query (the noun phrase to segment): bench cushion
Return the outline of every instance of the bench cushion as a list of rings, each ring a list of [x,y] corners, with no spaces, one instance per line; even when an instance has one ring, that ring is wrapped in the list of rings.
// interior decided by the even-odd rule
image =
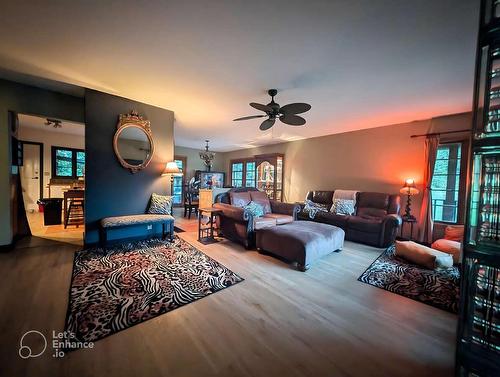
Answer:
[[[101,226],[104,228],[108,228],[124,226],[133,225],[148,224],[155,223],[172,222],[174,221],[174,217],[170,215],[163,215],[143,214],[138,215],[131,215],[119,216],[103,218],[101,221]]]

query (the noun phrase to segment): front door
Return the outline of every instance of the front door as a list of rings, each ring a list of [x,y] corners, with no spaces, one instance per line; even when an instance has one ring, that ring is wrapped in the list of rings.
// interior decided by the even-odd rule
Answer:
[[[32,212],[37,209],[37,200],[41,197],[40,186],[40,181],[42,177],[40,169],[41,163],[40,159],[41,145],[35,144],[23,143],[23,166],[20,167],[21,187],[22,187],[24,204],[26,210]]]

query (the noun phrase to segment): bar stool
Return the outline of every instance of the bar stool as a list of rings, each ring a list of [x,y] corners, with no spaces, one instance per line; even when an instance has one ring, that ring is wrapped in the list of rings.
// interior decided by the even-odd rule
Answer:
[[[77,229],[78,226],[84,224],[84,199],[71,199],[68,208],[65,218],[65,222],[64,227],[66,229],[68,225],[76,225]]]

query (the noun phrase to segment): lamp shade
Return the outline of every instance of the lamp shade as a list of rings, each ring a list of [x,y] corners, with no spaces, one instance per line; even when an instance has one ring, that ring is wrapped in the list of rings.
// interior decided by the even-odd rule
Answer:
[[[162,171],[162,175],[177,174],[181,173],[181,171],[177,165],[178,164],[174,161],[172,161],[167,163],[163,172]]]
[[[410,178],[409,178],[405,180],[405,182],[404,186],[400,189],[400,193],[408,195],[415,195],[419,193],[419,191],[416,187],[414,179]]]

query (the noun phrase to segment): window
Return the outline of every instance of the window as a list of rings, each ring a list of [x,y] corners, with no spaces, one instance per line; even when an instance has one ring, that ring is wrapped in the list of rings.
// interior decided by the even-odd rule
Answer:
[[[449,144],[443,144],[438,147],[433,177],[431,185],[432,197],[432,212],[434,221],[441,222],[457,223],[459,220],[459,203],[462,198],[462,193],[460,176],[461,172],[461,163],[462,143],[451,143]]]
[[[256,175],[255,162],[251,161],[253,162],[246,162],[245,186],[246,187],[255,187],[256,185]]]
[[[232,179],[232,186],[237,187],[242,187],[243,185],[243,165],[242,161],[237,163],[232,163],[231,175]]]
[[[85,153],[83,150],[61,147],[56,147],[52,146],[52,178],[70,178],[74,179],[80,177],[84,177],[85,173]]]
[[[254,159],[247,159],[243,160],[231,161],[231,185],[234,187],[256,187],[256,163]]]

